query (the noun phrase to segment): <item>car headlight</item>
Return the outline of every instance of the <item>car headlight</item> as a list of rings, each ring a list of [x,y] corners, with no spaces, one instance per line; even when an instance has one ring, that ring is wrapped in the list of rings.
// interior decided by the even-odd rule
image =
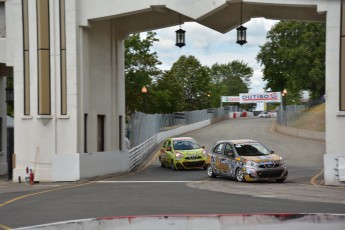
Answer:
[[[282,157],[280,157],[278,161],[276,163],[284,167],[285,165],[285,163]]]
[[[202,150],[202,153],[203,157],[207,156],[207,152],[204,150]]]
[[[177,160],[181,160],[179,159],[183,158],[183,154],[178,152],[175,154],[176,161]]]
[[[278,164],[284,167],[285,167],[285,163],[284,160],[280,160],[276,162]]]
[[[257,162],[249,160],[250,161],[246,161],[246,165],[249,166],[256,167],[258,165]]]

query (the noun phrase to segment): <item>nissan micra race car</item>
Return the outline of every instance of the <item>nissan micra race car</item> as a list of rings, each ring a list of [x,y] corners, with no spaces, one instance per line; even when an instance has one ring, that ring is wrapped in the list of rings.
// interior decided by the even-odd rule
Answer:
[[[247,181],[254,181],[273,180],[279,182],[285,181],[288,175],[288,171],[286,165],[283,160],[283,158],[275,154],[262,144],[260,142],[253,140],[248,140],[245,139],[241,140],[230,140],[218,141],[211,150],[211,152],[208,156],[207,163],[207,173],[209,177],[213,177],[220,176],[233,178],[240,182]]]
[[[159,160],[162,167],[169,167],[173,170],[180,169],[189,169],[202,168],[206,169],[207,154],[203,147],[194,139],[190,137],[176,137],[174,138],[169,138],[164,141],[162,147],[160,151]]]

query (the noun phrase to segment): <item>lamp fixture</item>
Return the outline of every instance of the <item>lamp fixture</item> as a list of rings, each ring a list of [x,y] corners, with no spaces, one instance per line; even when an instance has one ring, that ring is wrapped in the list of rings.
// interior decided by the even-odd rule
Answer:
[[[181,29],[181,23],[182,25],[181,17],[181,13],[180,16],[180,29],[175,31],[176,33],[176,44],[174,44],[180,48],[184,46],[185,46],[185,33],[186,31]]]
[[[240,26],[236,28],[237,32],[237,39],[236,43],[240,44],[241,46],[246,43],[247,43],[246,38],[246,32],[247,28],[242,25],[242,1],[241,3],[241,26]]]
[[[142,93],[145,94],[147,93],[147,89],[146,86],[143,86],[141,90]]]

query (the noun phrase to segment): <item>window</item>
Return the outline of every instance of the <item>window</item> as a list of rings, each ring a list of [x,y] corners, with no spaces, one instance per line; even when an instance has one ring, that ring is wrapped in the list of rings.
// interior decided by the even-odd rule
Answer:
[[[37,35],[38,41],[37,39],[38,55],[38,114],[43,115],[51,115],[51,103],[50,72],[50,56],[49,21],[49,0],[37,0]]]
[[[88,114],[84,114],[84,151],[86,154],[88,150],[87,149],[87,133],[88,129],[87,122]]]
[[[60,78],[61,84],[61,114],[63,115],[67,115],[67,88],[66,59],[66,38],[65,17],[65,0],[60,0],[60,52],[61,72],[61,80]]]
[[[22,0],[23,30],[23,53],[24,67],[23,65],[24,71],[24,75],[23,73],[24,79],[24,88],[23,86],[24,94],[24,104],[23,102],[24,108],[24,115],[30,115],[30,74],[29,47],[29,29],[28,8],[28,0]]]
[[[225,146],[224,155],[228,157],[234,157],[234,154],[233,149],[230,144],[227,143]]]
[[[219,144],[214,148],[213,153],[220,154],[222,153],[223,145],[225,144],[222,143],[220,144]]]
[[[97,129],[98,133],[97,138],[98,138],[97,143],[98,141],[98,146],[97,151],[99,152],[103,152],[105,149],[105,115],[98,115],[97,120],[97,125],[98,125]]]

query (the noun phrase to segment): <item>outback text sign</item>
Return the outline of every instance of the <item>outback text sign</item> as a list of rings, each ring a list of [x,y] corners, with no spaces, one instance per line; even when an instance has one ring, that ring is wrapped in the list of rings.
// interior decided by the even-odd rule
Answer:
[[[270,92],[266,93],[254,93],[240,94],[240,103],[280,103],[281,101],[281,93],[279,92]]]

